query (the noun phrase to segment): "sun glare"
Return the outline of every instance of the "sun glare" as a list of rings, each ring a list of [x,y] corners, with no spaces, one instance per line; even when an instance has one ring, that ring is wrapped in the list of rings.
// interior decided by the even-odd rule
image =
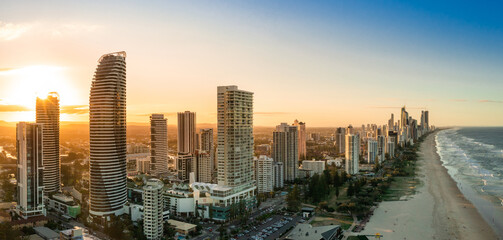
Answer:
[[[65,74],[66,68],[54,66],[31,66],[22,68],[10,70],[2,73],[3,76],[9,80],[2,94],[2,101],[9,104],[24,106],[33,109],[35,108],[35,97],[46,98],[50,92],[56,92],[60,95],[61,105],[66,105],[73,104],[77,101],[74,87],[73,87]]]

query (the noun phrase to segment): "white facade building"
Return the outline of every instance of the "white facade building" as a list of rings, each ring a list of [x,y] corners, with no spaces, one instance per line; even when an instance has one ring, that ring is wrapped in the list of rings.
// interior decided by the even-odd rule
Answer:
[[[311,174],[311,175],[318,174],[318,175],[323,174],[323,172],[325,169],[325,161],[308,160],[304,160],[303,162],[302,160],[302,169],[312,171]]]
[[[262,155],[258,157],[260,158],[256,158],[254,159],[255,171],[255,177],[257,185],[258,193],[268,193],[273,191],[274,184],[273,171],[273,159],[269,157]]]
[[[345,169],[348,174],[357,174],[359,171],[359,162],[360,142],[359,135],[347,134],[346,137],[346,145],[345,156],[346,160],[345,165]],[[350,132],[352,131],[347,131]]]
[[[144,226],[144,233],[148,240],[159,240],[164,236],[163,231],[163,187],[164,185],[162,181],[158,179],[149,179],[146,184],[143,188],[143,206],[144,214],[143,218]]]

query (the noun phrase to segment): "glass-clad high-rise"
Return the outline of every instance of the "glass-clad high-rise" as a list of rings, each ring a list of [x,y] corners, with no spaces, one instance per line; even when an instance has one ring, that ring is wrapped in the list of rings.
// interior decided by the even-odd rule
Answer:
[[[36,102],[36,122],[42,124],[43,124],[43,153],[44,175],[44,184],[45,188],[44,190],[46,194],[57,193],[60,189],[60,158],[59,135],[60,124],[59,126],[60,115],[59,96],[56,92],[51,92],[44,98],[37,97]]]
[[[117,52],[103,55],[99,60],[99,63],[94,76],[90,92],[90,204],[90,212],[91,216],[104,217],[112,215],[121,215],[123,212],[123,207],[126,202],[126,180],[127,176],[126,171],[126,64],[125,60],[126,56],[126,52]]]

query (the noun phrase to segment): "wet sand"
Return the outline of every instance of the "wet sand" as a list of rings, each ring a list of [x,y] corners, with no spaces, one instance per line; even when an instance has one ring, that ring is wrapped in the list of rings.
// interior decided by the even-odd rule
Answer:
[[[455,181],[451,178],[446,169],[442,164],[436,151],[435,140],[435,134],[430,134],[421,145],[419,153],[419,175],[424,184],[419,187],[417,193],[409,201],[400,201],[382,202],[374,213],[362,234],[374,234],[378,232],[384,235],[384,239],[498,239],[493,230],[485,221],[472,203],[467,200],[459,190]]]

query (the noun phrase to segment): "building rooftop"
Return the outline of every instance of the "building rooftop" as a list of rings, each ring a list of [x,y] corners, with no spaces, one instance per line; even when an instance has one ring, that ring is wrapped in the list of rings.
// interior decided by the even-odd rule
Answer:
[[[219,191],[223,192],[232,190],[232,188],[230,187],[220,185],[216,184],[199,182],[195,182],[191,184],[191,187],[200,191],[204,191],[211,192],[217,190],[215,191]]]
[[[175,220],[170,219],[169,221],[168,219],[168,223],[174,226],[179,229],[184,231],[188,231],[196,227],[196,225],[188,223]]]
[[[61,193],[56,194],[52,195],[52,197],[53,199],[58,201],[61,202],[71,205],[73,205],[74,204],[73,199],[71,196],[68,196]]]
[[[35,227],[33,228],[38,235],[45,239],[59,239],[59,234],[56,232],[46,227]]]
[[[341,226],[337,225],[322,226],[314,227],[309,224],[298,224],[287,237],[286,239],[301,240],[325,239],[324,240],[334,239],[337,233]]]

